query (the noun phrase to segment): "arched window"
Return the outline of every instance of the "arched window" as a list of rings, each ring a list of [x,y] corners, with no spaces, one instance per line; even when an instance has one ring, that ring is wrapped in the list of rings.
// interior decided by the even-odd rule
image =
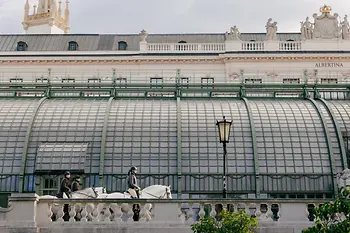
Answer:
[[[26,42],[21,41],[17,43],[17,51],[26,51],[28,47],[28,44],[27,46]]]
[[[177,43],[182,44],[187,43],[188,42],[182,40]]]
[[[296,41],[292,39],[287,39],[289,40],[285,40],[288,41]]]
[[[124,41],[119,41],[118,44],[118,50],[127,50],[127,43]]]
[[[68,44],[68,50],[70,51],[74,51],[78,50],[78,43],[75,41],[70,41]]]

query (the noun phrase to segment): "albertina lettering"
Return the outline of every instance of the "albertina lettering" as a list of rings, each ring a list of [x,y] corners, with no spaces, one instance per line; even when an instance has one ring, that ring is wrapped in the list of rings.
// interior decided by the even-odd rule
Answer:
[[[315,66],[315,68],[324,68],[322,67],[327,68],[338,68],[343,67],[343,64],[341,63],[316,63]]]

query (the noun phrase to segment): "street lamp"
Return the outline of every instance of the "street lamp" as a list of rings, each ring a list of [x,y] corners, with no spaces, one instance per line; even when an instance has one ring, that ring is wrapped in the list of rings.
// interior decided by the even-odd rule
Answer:
[[[221,121],[217,121],[216,125],[218,126],[219,137],[220,141],[223,145],[223,153],[224,151],[223,158],[223,182],[223,198],[225,198],[227,197],[226,178],[226,157],[227,153],[226,144],[227,143],[229,142],[229,138],[232,121],[227,121],[224,115],[223,118]]]

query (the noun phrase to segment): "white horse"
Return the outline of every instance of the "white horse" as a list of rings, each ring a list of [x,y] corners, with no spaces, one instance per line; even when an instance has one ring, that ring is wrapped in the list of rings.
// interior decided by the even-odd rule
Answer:
[[[97,198],[101,195],[106,194],[106,188],[104,187],[90,187],[78,191],[72,192],[72,199],[89,199],[87,198],[93,199]],[[55,196],[49,195],[44,195],[39,197],[39,201],[41,199],[60,199]],[[63,199],[68,199],[67,195],[64,192],[63,197]]]
[[[172,199],[171,188],[171,186],[157,185],[154,185],[147,187],[140,191],[140,199]],[[127,192],[122,193],[118,192],[114,192],[114,193],[107,194],[103,194],[98,197],[98,199],[132,199],[131,195]],[[148,203],[146,203],[143,208],[144,208],[145,212],[145,216],[146,220],[150,220],[151,218],[151,214],[152,204]],[[128,213],[129,209],[129,205],[127,204],[122,204],[121,207],[122,212],[127,213]]]

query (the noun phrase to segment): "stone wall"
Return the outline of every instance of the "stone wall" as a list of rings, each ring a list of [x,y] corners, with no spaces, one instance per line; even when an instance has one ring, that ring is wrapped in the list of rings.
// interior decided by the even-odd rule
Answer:
[[[262,200],[250,201],[246,200],[227,200],[223,201],[203,200],[139,200],[137,201],[141,208],[140,216],[140,220],[136,222],[133,221],[133,213],[131,208],[136,200],[128,199],[124,200],[118,199],[73,199],[69,200],[65,199],[52,199],[40,200],[36,194],[13,194],[10,199],[10,208],[0,210],[0,233],[97,233],[95,232],[105,233],[192,233],[190,226],[198,220],[200,216],[209,215],[214,216],[219,212],[218,205],[220,203],[225,207],[230,203],[233,211],[244,210],[259,219],[259,226],[258,233],[301,233],[302,229],[312,225],[314,223],[308,219],[309,215],[308,209],[311,203],[319,204],[322,202],[316,200],[308,201]],[[69,203],[69,212],[64,210],[64,205]],[[147,218],[146,211],[150,210],[149,219]],[[64,218],[65,211],[68,216],[69,220]],[[51,216],[55,216],[54,220]]]

